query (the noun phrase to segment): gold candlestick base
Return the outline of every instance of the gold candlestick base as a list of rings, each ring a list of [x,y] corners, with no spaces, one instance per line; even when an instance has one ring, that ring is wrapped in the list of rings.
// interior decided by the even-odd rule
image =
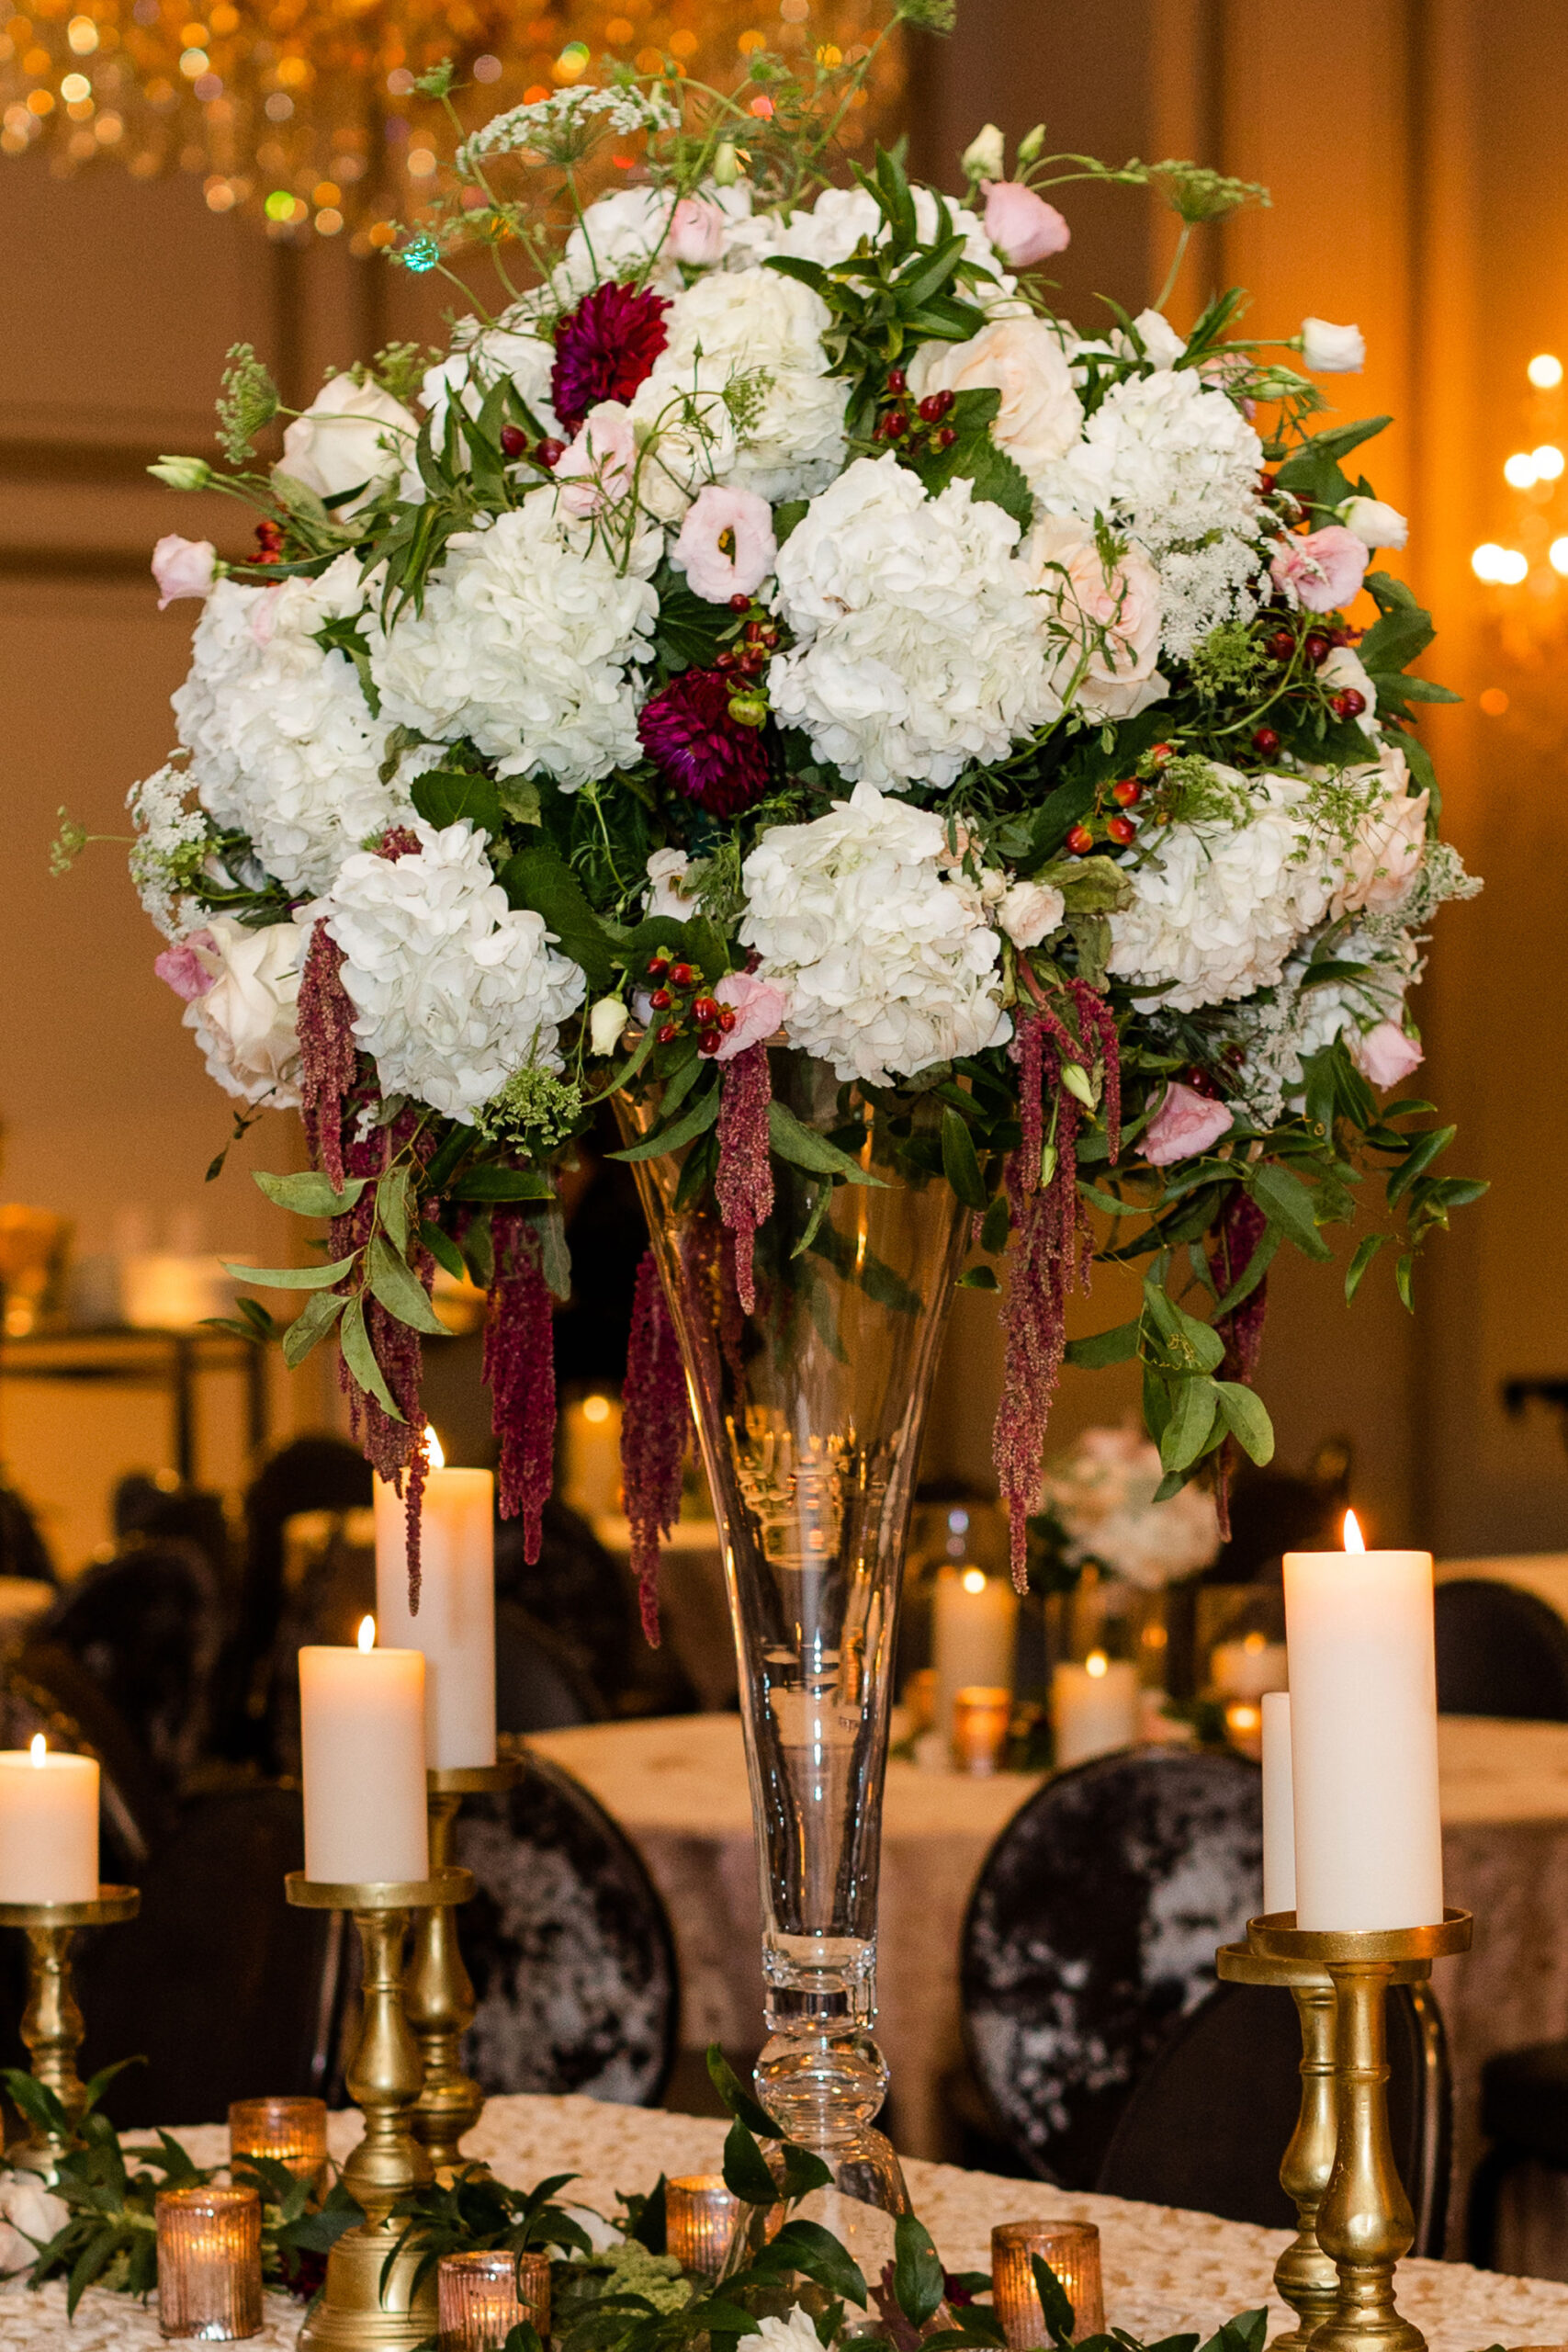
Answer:
[[[469,1872],[448,1869],[423,1882],[326,1883],[291,1872],[286,1880],[288,1900],[298,1906],[351,1911],[360,1936],[364,1960],[362,2023],[345,2082],[351,2098],[365,2116],[365,2135],[344,2166],[343,2181],[365,2210],[366,2221],[339,2239],[329,2255],[324,2293],[300,2332],[301,2347],[334,2347],[336,2352],[409,2352],[434,2335],[436,2323],[434,2268],[416,2293],[412,2282],[419,2257],[410,2251],[389,2264],[401,2229],[389,2218],[399,2199],[434,2177],[429,2158],[411,2130],[410,2113],[423,2082],[420,2053],[404,2013],[401,1961],[410,1912],[464,1900],[473,1886]]]
[[[423,2059],[423,2086],[411,2114],[412,2131],[426,2151],[437,2179],[448,2183],[458,2168],[487,2169],[462,2157],[459,2143],[479,2120],[485,2102],[479,2085],[462,2072],[462,2041],[475,2016],[475,1995],[458,1947],[455,1905],[447,1902],[421,1912],[415,1925],[412,1951],[404,1981],[404,2008]],[[508,1757],[491,1766],[433,1769],[427,1774],[430,1863],[434,1873],[450,1866],[456,1819],[464,1795],[509,1789],[521,1778],[521,1761]]]
[[[85,2029],[72,1983],[71,1941],[76,1928],[121,1922],[137,1915],[141,1892],[129,1886],[101,1885],[96,1899],[77,1903],[0,1903],[0,1926],[24,1929],[28,1939],[28,1998],[19,2029],[35,2079],[57,2097],[73,2128],[68,2133],[34,2132],[9,2152],[12,2161],[50,2177],[70,2144],[87,2098],[75,2064]]]
[[[1269,1915],[1248,1923],[1248,1945],[1262,1957],[1325,1971],[1335,1988],[1334,2084],[1336,2138],[1334,2160],[1316,2213],[1317,2242],[1336,2266],[1337,2285],[1333,2310],[1311,2335],[1312,2352],[1426,2352],[1426,2338],[1395,2307],[1396,2264],[1413,2244],[1416,2222],[1393,2158],[1388,2121],[1385,1996],[1389,1984],[1427,1974],[1434,1958],[1469,1949],[1472,1924],[1470,1913],[1449,1910],[1441,1926],[1356,1933],[1297,1929],[1293,1912]]]

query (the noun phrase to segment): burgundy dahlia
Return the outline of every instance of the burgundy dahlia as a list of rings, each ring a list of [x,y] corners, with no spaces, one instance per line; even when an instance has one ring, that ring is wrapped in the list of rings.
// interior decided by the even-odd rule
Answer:
[[[667,298],[614,282],[598,287],[586,296],[576,311],[561,318],[556,331],[556,356],[552,371],[552,401],[558,416],[572,434],[580,429],[591,409],[603,401],[628,401],[650,372],[668,338],[663,318],[670,306]]]
[[[692,669],[677,676],[641,709],[637,729],[645,750],[669,783],[715,817],[734,818],[761,799],[769,781],[768,757],[757,729],[737,724],[728,714],[734,685],[732,679],[723,672]]]

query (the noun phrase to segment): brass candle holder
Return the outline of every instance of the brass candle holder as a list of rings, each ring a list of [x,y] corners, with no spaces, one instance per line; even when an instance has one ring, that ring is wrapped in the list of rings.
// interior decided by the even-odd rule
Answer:
[[[1299,2327],[1272,2340],[1275,2347],[1304,2347],[1316,2328],[1334,2314],[1339,2278],[1334,2262],[1322,2250],[1316,2230],[1317,2211],[1332,2171],[1337,2140],[1334,2067],[1336,1996],[1333,1981],[1323,1967],[1268,1957],[1246,1945],[1230,1945],[1216,1951],[1216,1970],[1222,1981],[1289,1989],[1295,2000],[1302,2032],[1302,2097],[1295,2127],[1280,2165],[1280,2184],[1296,2207],[1298,2234],[1275,2265],[1274,2282],[1278,2293],[1298,2316]]]
[[[423,2085],[421,2054],[404,2011],[402,1962],[409,1915],[464,1900],[473,1888],[469,1872],[449,1869],[423,1882],[341,1883],[311,1881],[298,1872],[286,1878],[288,1900],[298,1906],[350,1911],[359,1934],[363,1954],[363,2009],[358,2041],[345,2078],[349,2095],[365,2117],[365,2135],[344,2165],[343,2182],[365,2211],[366,2220],[339,2238],[329,2255],[325,2288],[299,2336],[302,2347],[334,2347],[334,2352],[411,2352],[435,2331],[436,2305],[434,2268],[416,2292],[412,2286],[419,2257],[410,2251],[390,2261],[401,2230],[389,2217],[400,2198],[434,2179],[430,2157],[412,2130],[411,2112]]]
[[[76,1903],[0,1903],[0,1926],[23,1929],[28,1939],[28,1997],[19,2029],[28,2052],[33,2078],[56,2096],[73,2128],[68,2133],[34,2132],[10,2152],[11,2161],[50,2176],[68,2147],[87,2097],[76,2067],[76,2056],[85,2035],[84,2018],[73,1987],[71,1943],[77,1928],[123,1922],[137,1915],[141,1892],[129,1886],[101,1885],[96,1899]]]
[[[1427,1975],[1434,1959],[1469,1949],[1472,1924],[1470,1913],[1449,1909],[1441,1924],[1406,1929],[1345,1932],[1298,1929],[1293,1912],[1268,1915],[1248,1925],[1248,1944],[1258,1955],[1326,1972],[1335,1992],[1334,2086],[1336,2143],[1332,2166],[1315,2214],[1319,2247],[1335,2264],[1337,2282],[1333,2309],[1310,2335],[1312,2352],[1426,2352],[1426,2338],[1395,2307],[1396,2266],[1415,2240],[1415,2218],[1393,2158],[1387,2112],[1386,1994],[1389,1984]]]
[[[411,2114],[413,2132],[425,2149],[437,2177],[446,2179],[466,2164],[458,2144],[478,2121],[485,2103],[480,2086],[462,2071],[461,2045],[475,2015],[475,1996],[458,1946],[455,1904],[449,1901],[422,1910],[416,1922],[412,1954],[404,1982],[404,2009],[423,2059],[423,2086]],[[522,1767],[515,1758],[502,1758],[490,1767],[433,1769],[426,1772],[430,1866],[434,1876],[450,1867],[456,1818],[464,1795],[509,1789],[518,1781]]]

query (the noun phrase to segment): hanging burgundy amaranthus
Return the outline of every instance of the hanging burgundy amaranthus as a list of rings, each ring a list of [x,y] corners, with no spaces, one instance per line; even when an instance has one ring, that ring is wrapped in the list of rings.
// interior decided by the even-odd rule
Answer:
[[[1223,1299],[1248,1270],[1269,1221],[1251,1195],[1239,1186],[1228,1197],[1206,1260],[1219,1296]],[[1252,1385],[1260,1351],[1267,1311],[1267,1275],[1229,1314],[1217,1319],[1214,1327],[1226,1344],[1220,1375]],[[1227,1436],[1215,1455],[1214,1493],[1221,1536],[1227,1542],[1230,1536],[1229,1491],[1235,1441]]]
[[[483,1376],[491,1390],[493,1430],[500,1442],[498,1501],[502,1517],[523,1516],[525,1560],[536,1564],[542,1545],[542,1511],[552,1487],[557,1412],[551,1302],[531,1220],[518,1209],[497,1208],[491,1222],[494,1260],[483,1352]]]
[[[297,1008],[297,1026],[300,1053],[300,1091],[307,1140],[311,1155],[337,1192],[342,1190],[345,1174],[343,1152],[343,1130],[346,1099],[354,1087],[356,1069],[356,1048],[353,1027],[355,1010],[340,978],[344,955],[330,935],[324,919],[314,923],[302,967]]]
[[[1021,1145],[1008,1160],[1004,1178],[1016,1239],[1009,1297],[1004,1387],[992,1434],[1000,1498],[1009,1513],[1011,1572],[1021,1592],[1026,1580],[1028,1516],[1037,1498],[1045,1430],[1065,1351],[1066,1301],[1073,1283],[1088,1290],[1090,1227],[1077,1192],[1077,1148],[1081,1105],[1062,1081],[1063,1063],[1099,1063],[1111,1160],[1120,1148],[1120,1064],[1115,1022],[1103,1000],[1083,981],[1070,980],[1065,989],[1077,1021],[1077,1040],[1021,965],[1037,1001],[1033,1012],[1020,1008],[1009,1053],[1020,1070]],[[1045,1094],[1055,1099],[1055,1158],[1049,1176],[1043,1175]]]
[[[715,1191],[723,1224],[733,1238],[735,1280],[740,1306],[748,1315],[755,1311],[754,1240],[756,1231],[773,1211],[774,1194],[770,1154],[769,1120],[772,1094],[767,1044],[760,1041],[745,1048],[725,1066],[717,1125],[718,1155]]]
[[[623,1405],[621,1453],[632,1566],[638,1582],[643,1630],[650,1645],[659,1644],[658,1586],[660,1536],[671,1533],[680,1513],[682,1464],[690,1430],[689,1403],[681,1352],[652,1250],[642,1257],[637,1278]]]

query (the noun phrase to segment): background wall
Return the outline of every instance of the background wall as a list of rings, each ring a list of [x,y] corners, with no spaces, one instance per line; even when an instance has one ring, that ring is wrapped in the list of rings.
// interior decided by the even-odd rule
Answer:
[[[1491,1178],[1493,1192],[1423,1263],[1413,1323],[1377,1269],[1348,1316],[1333,1276],[1279,1260],[1262,1379],[1288,1461],[1303,1462],[1325,1434],[1350,1432],[1372,1525],[1455,1552],[1568,1546],[1568,1465],[1552,1419],[1504,1416],[1499,1385],[1508,1375],[1568,1374],[1568,1250],[1556,1204],[1568,1114],[1554,1082],[1564,978],[1563,628],[1553,605],[1480,587],[1468,551],[1517,520],[1500,461],[1558,426],[1523,374],[1532,351],[1568,348],[1568,24],[1552,0],[1318,0],[1310,65],[1266,11],[1227,0],[962,0],[958,38],[914,45],[911,101],[914,161],[951,182],[958,151],[987,116],[1016,137],[1043,117],[1055,147],[1124,155],[1189,154],[1272,187],[1274,206],[1201,234],[1172,310],[1179,321],[1217,283],[1248,283],[1254,333],[1290,334],[1306,311],[1361,324],[1371,346],[1366,375],[1327,384],[1344,413],[1394,411],[1398,424],[1370,453],[1379,489],[1414,516],[1407,571],[1442,624],[1436,670],[1467,702],[1431,719],[1452,836],[1489,886],[1481,900],[1444,911],[1421,1004],[1432,1094],[1461,1125],[1453,1168]],[[241,544],[223,502],[175,499],[144,477],[149,458],[209,447],[211,396],[230,342],[251,339],[301,403],[325,368],[434,326],[439,297],[374,261],[269,246],[247,222],[208,215],[196,183],[137,184],[110,168],[59,184],[40,157],[0,164],[0,268],[9,332],[0,351],[0,743],[8,809],[0,1080],[5,1195],[68,1212],[84,1248],[105,1248],[138,1224],[147,1238],[268,1256],[287,1245],[243,1168],[283,1165],[295,1142],[284,1121],[263,1121],[215,1187],[201,1180],[228,1121],[164,989],[117,847],[95,848],[68,880],[49,880],[46,851],[62,801],[101,833],[124,832],[124,788],[161,759],[171,739],[166,697],[184,671],[191,607],[156,615],[145,556],[164,529]],[[163,1425],[155,1408],[84,1419],[9,1385],[0,1404],[0,1445],[82,1550],[112,1468],[153,1460]],[[1170,223],[1130,192],[1066,190],[1074,243],[1061,263],[1064,308],[1087,326],[1102,288],[1135,311],[1164,277]],[[933,1436],[935,1467],[985,1475],[999,1344],[989,1304],[960,1298]],[[1132,1405],[1120,1375],[1067,1376],[1060,1433]],[[276,1388],[286,1421],[317,1419],[331,1402],[311,1368]],[[236,1422],[214,1416],[210,1476],[238,1476]],[[1101,1328],[1127,1311],[1106,1288],[1078,1327]]]

